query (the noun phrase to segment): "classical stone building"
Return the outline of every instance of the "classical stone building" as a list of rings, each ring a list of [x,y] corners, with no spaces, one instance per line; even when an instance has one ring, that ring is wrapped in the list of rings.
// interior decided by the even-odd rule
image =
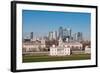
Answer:
[[[90,54],[91,52],[91,47],[90,49],[87,45],[85,48],[85,53],[86,53]]]
[[[66,47],[58,46],[56,47],[54,44],[51,48],[50,46],[50,55],[53,56],[61,56],[70,55],[70,48],[68,48],[65,46]]]
[[[64,42],[63,43],[62,39],[59,39],[59,45],[58,46],[52,45],[54,46],[50,47],[50,55],[53,56],[59,56],[70,55],[71,54],[71,50],[75,49],[73,48],[82,49],[82,44],[78,42],[66,42],[68,41]]]
[[[22,46],[23,50],[23,52],[38,52],[45,48],[46,47],[45,42],[46,41],[42,40],[40,41],[33,41],[23,42]]]
[[[66,47],[74,49],[74,48],[81,49],[82,49],[82,44],[78,42],[73,42],[75,41],[69,42],[67,41],[63,42],[62,39],[59,39],[59,46],[66,46]]]

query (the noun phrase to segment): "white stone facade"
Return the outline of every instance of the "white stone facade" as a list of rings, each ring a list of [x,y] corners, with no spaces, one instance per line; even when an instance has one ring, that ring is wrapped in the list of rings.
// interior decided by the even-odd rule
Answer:
[[[50,55],[53,56],[59,56],[70,55],[71,53],[71,48],[75,48],[82,49],[82,44],[78,42],[63,42],[61,38],[59,40],[59,45],[58,46],[52,45],[54,46],[50,47]]]
[[[30,52],[34,51],[32,52],[36,51],[38,52],[38,50],[39,52],[41,47],[41,49],[46,47],[45,42],[45,40],[40,40],[42,41],[37,41],[27,42],[23,42],[22,46],[23,50],[23,52],[29,52],[32,51]]]
[[[51,48],[50,46],[50,55],[53,56],[61,56],[70,55],[70,48],[58,46],[59,47],[55,47],[54,44]]]
[[[66,42],[68,41],[65,42],[64,43],[60,37],[59,41],[59,45],[57,46],[63,46],[61,47],[65,46],[69,48],[75,48],[82,49],[82,45],[83,46],[81,43],[77,42]]]
[[[90,49],[87,45],[85,48],[85,53],[86,53],[90,54],[91,52],[91,47]]]

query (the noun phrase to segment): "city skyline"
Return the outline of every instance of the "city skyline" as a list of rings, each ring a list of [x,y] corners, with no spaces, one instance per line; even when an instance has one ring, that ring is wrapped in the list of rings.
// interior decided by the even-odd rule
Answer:
[[[84,13],[68,12],[58,12],[48,11],[44,11],[28,10],[23,10],[23,12],[22,16],[23,20],[22,19],[23,23],[23,33],[28,32],[34,32],[35,35],[42,35],[40,36],[48,35],[48,32],[52,31],[56,31],[57,30],[58,32],[58,28],[61,26],[65,28],[69,28],[72,29],[72,33],[81,32],[84,34],[85,39],[89,39],[90,37],[90,21],[91,15],[88,13]],[[42,25],[44,26],[41,26]]]
[[[68,28],[63,29],[65,28],[61,27],[59,27],[59,31],[58,32],[56,31],[48,32],[48,36],[36,36],[35,37],[34,32],[31,32],[25,35],[24,35],[23,39],[32,39],[30,40],[34,39],[38,39],[37,40],[41,39],[46,38],[49,40],[57,40],[62,39],[64,41],[68,40],[66,41],[70,40],[68,41],[80,41],[84,40],[84,38],[82,32],[77,32],[73,33],[71,32],[72,30]]]

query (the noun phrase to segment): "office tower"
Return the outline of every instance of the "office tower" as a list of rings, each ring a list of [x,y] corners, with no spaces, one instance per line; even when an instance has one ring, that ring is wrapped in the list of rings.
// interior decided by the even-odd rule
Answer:
[[[78,32],[77,35],[77,41],[80,41],[78,42],[82,41],[82,32]]]
[[[69,36],[67,36],[69,39],[70,42],[72,37],[71,35],[71,31],[72,32],[70,28],[67,28],[67,35]]]
[[[67,34],[70,38],[71,36],[71,29],[69,28],[67,28],[68,33]]]
[[[31,32],[30,35],[30,39],[33,39],[33,32]]]
[[[67,29],[65,29],[67,28],[63,29],[63,41],[66,41],[67,35]]]
[[[59,38],[63,39],[63,28],[61,26],[59,29]]]
[[[53,32],[49,32],[49,40],[53,40]]]
[[[54,31],[53,34],[53,39],[56,40],[57,38],[57,31]]]
[[[73,36],[73,41],[77,41],[77,33],[74,33]]]
[[[66,37],[67,35],[67,29],[65,29],[67,28],[63,29],[63,37]]]

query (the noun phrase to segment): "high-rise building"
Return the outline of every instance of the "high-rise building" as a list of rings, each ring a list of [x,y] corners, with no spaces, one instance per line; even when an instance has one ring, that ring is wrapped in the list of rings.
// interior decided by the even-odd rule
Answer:
[[[49,40],[53,40],[53,32],[49,32]]]
[[[57,31],[54,31],[53,34],[53,39],[56,40],[57,38]]]
[[[72,32],[71,34],[72,30],[69,28],[67,28],[67,37],[70,42],[72,39],[72,34],[71,36]]]
[[[59,29],[59,38],[63,39],[63,28],[61,26]]]
[[[80,41],[78,42],[82,41],[82,32],[78,32],[77,35],[77,41]]]
[[[33,32],[31,32],[30,35],[30,39],[33,39]]]
[[[67,34],[71,39],[71,29],[69,28],[67,28],[67,32],[68,30]]]
[[[78,41],[78,42],[82,41],[83,38],[82,33],[83,32],[76,32],[78,33],[74,33],[73,36],[73,41]]]
[[[66,37],[67,35],[67,29],[65,29],[67,28],[63,29],[63,37]]]
[[[72,34],[73,40],[74,41],[78,40],[77,39],[77,34],[75,33]]]
[[[66,41],[66,39],[68,35],[67,36],[68,32],[67,34],[67,29],[65,29],[67,28],[63,29],[63,41]]]

